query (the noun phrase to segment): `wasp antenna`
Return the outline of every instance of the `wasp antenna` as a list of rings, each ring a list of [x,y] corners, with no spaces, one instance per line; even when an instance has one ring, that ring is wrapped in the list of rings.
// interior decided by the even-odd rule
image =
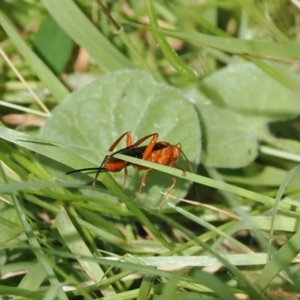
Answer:
[[[95,171],[99,169],[100,168],[92,167],[94,168],[90,167],[92,168],[86,168],[73,170],[66,173],[68,175],[70,174],[79,172],[84,171]]]
[[[193,172],[193,169],[191,164],[184,152],[183,152],[181,148],[180,147],[181,151],[181,152],[184,156],[189,165],[190,171]]]
[[[104,163],[107,162],[107,161],[109,157],[110,156],[105,156],[105,157],[101,164],[99,168],[95,168],[97,169],[97,172],[94,178],[93,183],[93,187],[97,187],[96,186],[97,179],[99,175],[102,170],[107,171],[105,168],[103,168]]]

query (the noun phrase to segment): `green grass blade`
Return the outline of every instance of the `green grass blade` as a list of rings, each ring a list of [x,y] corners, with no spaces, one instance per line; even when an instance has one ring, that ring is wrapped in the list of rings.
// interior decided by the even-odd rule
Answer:
[[[288,37],[277,28],[270,18],[263,14],[263,12],[259,10],[253,2],[248,0],[235,0],[236,2],[240,4],[241,8],[247,11],[250,16],[252,17],[260,24],[261,28],[266,28],[274,35],[277,40],[284,42],[289,42],[289,41]]]
[[[46,181],[47,182],[41,181],[34,182],[32,181],[23,181],[25,182],[17,183],[0,184],[0,194],[10,193],[13,192],[26,190],[31,189],[41,189],[53,187],[57,186],[68,187],[72,186],[73,185],[63,183]],[[77,187],[79,186],[74,186]]]
[[[293,176],[296,175],[297,171],[299,171],[300,166],[297,166],[287,173],[286,177],[285,178],[280,186],[277,194],[275,200],[274,207],[272,213],[271,226],[270,235],[273,236],[275,222],[278,209],[278,206],[283,196],[284,192],[290,181]],[[270,239],[270,247],[273,240],[274,239]],[[269,258],[271,257],[271,253],[269,253]]]
[[[156,278],[151,275],[146,275],[143,279],[142,283],[141,284],[137,299],[138,300],[140,300],[149,299],[150,295],[151,288],[155,279]]]
[[[60,212],[56,217],[57,228],[62,238],[66,244],[73,254],[81,256],[92,257],[93,256],[86,244],[82,239],[76,228],[73,224],[66,211],[62,208]],[[90,261],[82,260],[78,257],[78,261],[82,267],[91,279],[96,283],[101,280],[104,276],[104,272],[96,262]],[[110,287],[108,287],[102,291],[106,294],[115,294],[114,290]]]
[[[19,288],[28,288],[33,291],[34,290],[38,290],[40,286],[43,282],[45,279],[45,273],[40,263],[36,263],[28,272],[22,279],[18,287]]]
[[[161,32],[165,33],[166,35],[182,39],[196,45],[200,47],[205,47],[204,46],[235,54],[244,55],[250,55],[255,57],[259,56],[268,58],[279,59],[300,60],[300,47],[298,44],[286,43],[275,43],[262,41],[246,40],[228,37],[217,37],[196,32],[188,32],[190,33],[176,31],[164,30],[158,30]]]
[[[223,264],[215,257],[211,255],[179,256],[162,256],[148,257],[136,256],[136,259],[147,265],[157,267],[161,267],[171,265],[178,268],[189,267],[196,267],[219,266],[223,266]],[[227,260],[231,264],[237,266],[251,266],[255,265],[257,266],[261,265],[264,266],[267,258],[267,253],[250,253],[248,254],[223,254],[222,257]],[[116,260],[116,257],[106,257],[106,259],[111,260]],[[299,259],[295,258],[293,262],[297,263]]]
[[[199,269],[195,271],[195,275],[204,285],[214,291],[218,297],[218,299],[227,300],[232,300],[237,299],[233,293],[229,288],[227,285],[226,285],[219,279],[215,276],[211,274],[205,272]]]
[[[173,300],[176,294],[177,284],[181,277],[183,272],[177,271],[178,272],[173,272],[172,276],[169,280],[164,286],[162,294],[157,298],[160,300]]]
[[[34,299],[38,300],[43,299],[44,292],[38,292],[32,291],[27,289],[17,288],[14,286],[10,286],[0,285],[0,295],[3,296],[7,296],[7,298],[13,298],[13,296],[17,296],[17,298],[22,297],[26,297],[22,299]]]
[[[175,68],[178,73],[188,80],[193,82],[197,81],[197,78],[194,72],[188,65],[184,63],[174,50],[169,44],[164,34],[157,31],[154,31],[153,33],[156,40],[162,52],[171,65]],[[149,18],[151,22],[151,26],[155,29],[159,29],[159,27],[152,0],[146,0],[146,5],[148,10]]]
[[[289,265],[291,262],[300,251],[300,230],[287,241],[285,243],[274,255],[270,261],[266,264],[262,271],[258,276],[255,281],[256,284],[259,289],[264,290],[269,286],[271,282],[281,271],[286,270],[290,267]]]

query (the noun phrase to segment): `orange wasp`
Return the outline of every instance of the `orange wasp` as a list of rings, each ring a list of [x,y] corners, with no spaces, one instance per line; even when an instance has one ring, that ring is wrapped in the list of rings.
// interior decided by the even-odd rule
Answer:
[[[123,185],[124,187],[128,176],[128,172],[127,167],[131,165],[136,169],[141,170],[146,170],[142,178],[138,193],[137,192],[137,199],[146,183],[146,178],[148,174],[152,169],[137,164],[133,164],[114,157],[117,154],[121,154],[168,166],[174,167],[182,170],[184,176],[186,171],[176,165],[176,161],[182,153],[183,154],[188,163],[191,170],[192,171],[191,165],[186,156],[178,145],[173,145],[165,141],[157,142],[159,135],[158,133],[150,134],[140,139],[136,142],[132,144],[132,137],[129,131],[121,135],[110,147],[108,151],[112,152],[124,137],[126,136],[126,147],[106,156],[101,164],[99,168],[87,168],[70,171],[67,174],[83,171],[93,171],[98,170],[93,181],[93,186],[95,187],[99,173],[102,171],[119,172],[124,168],[124,181]],[[176,180],[175,176],[171,175],[173,183],[169,189],[168,189],[165,197],[170,193],[176,184]],[[148,145],[144,146],[140,146],[143,142],[151,137],[151,139]]]

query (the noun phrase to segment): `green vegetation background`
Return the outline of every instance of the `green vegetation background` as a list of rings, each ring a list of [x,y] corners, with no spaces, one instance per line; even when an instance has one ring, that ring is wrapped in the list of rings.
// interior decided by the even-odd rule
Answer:
[[[165,299],[297,299],[299,295],[299,204],[299,80],[299,1],[255,1],[243,0],[221,1],[150,1],[117,1],[111,2],[58,0],[4,1],[0,5],[1,42],[0,155],[1,166],[0,205],[0,296],[28,299]],[[125,156],[119,158],[153,169],[139,198],[134,200],[143,172],[131,169],[126,185],[122,190],[123,173],[101,173],[96,190],[90,184],[94,174],[66,176],[66,172],[74,169],[99,166],[111,144],[125,131],[132,131],[134,141],[148,134],[158,131],[161,140],[180,145],[194,167],[191,173],[183,157],[177,163],[187,172]],[[172,183],[170,175],[177,177],[176,186],[162,206],[163,195]]]

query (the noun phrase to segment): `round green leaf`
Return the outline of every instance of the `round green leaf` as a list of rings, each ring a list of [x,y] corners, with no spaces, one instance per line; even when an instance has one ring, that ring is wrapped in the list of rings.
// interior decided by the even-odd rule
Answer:
[[[252,129],[247,126],[251,124],[250,119],[242,116],[228,109],[218,107],[209,102],[203,102],[198,99],[197,107],[204,123],[203,144],[202,158],[203,163],[209,166],[224,168],[238,168],[246,166],[252,162],[256,158],[258,145],[256,136]]]
[[[217,106],[230,108],[235,112],[243,114],[249,114],[268,117],[270,121],[279,119],[290,118],[296,115],[300,112],[299,99],[298,95],[276,80],[252,63],[247,62],[233,65],[225,68],[205,79],[201,89]],[[281,70],[288,76],[292,73],[289,69],[281,67]]]
[[[277,146],[279,145],[279,140],[272,136],[269,132],[267,128],[268,123],[277,120],[282,120],[293,117],[300,112],[300,104],[296,94],[292,91],[261,70],[256,65],[246,62],[227,67],[205,79],[201,87],[201,95],[197,89],[190,92],[190,98],[194,102],[203,123],[203,163],[209,166],[225,168],[237,168],[246,166],[254,160],[257,155],[258,141],[263,140]],[[288,68],[280,68],[288,75],[295,77]]]
[[[40,137],[44,139],[64,143],[66,148],[72,151],[95,164],[100,165],[108,149],[119,136],[128,131],[132,132],[133,142],[147,135],[155,132],[159,133],[159,141],[167,141],[172,144],[180,143],[184,152],[193,165],[195,170],[199,160],[201,137],[199,120],[193,105],[175,88],[156,82],[146,73],[134,70],[113,72],[101,77],[90,84],[67,97],[54,111],[41,130]],[[147,178],[146,186],[144,187],[137,203],[144,207],[157,209],[161,203],[163,196],[160,192],[164,192],[171,186],[172,182],[170,175],[151,171]],[[125,188],[126,192],[134,198],[139,187],[142,175],[146,171],[139,171],[129,167],[129,177]],[[184,180],[177,179],[177,183],[171,194],[178,197],[183,197],[191,183]],[[56,165],[52,163],[47,163],[56,173],[57,177],[67,180],[63,173],[69,170],[60,165]],[[177,163],[183,169],[188,170],[188,164],[181,156]],[[123,172],[112,174],[121,185],[123,181]],[[115,150],[126,147],[126,139],[125,138]]]

